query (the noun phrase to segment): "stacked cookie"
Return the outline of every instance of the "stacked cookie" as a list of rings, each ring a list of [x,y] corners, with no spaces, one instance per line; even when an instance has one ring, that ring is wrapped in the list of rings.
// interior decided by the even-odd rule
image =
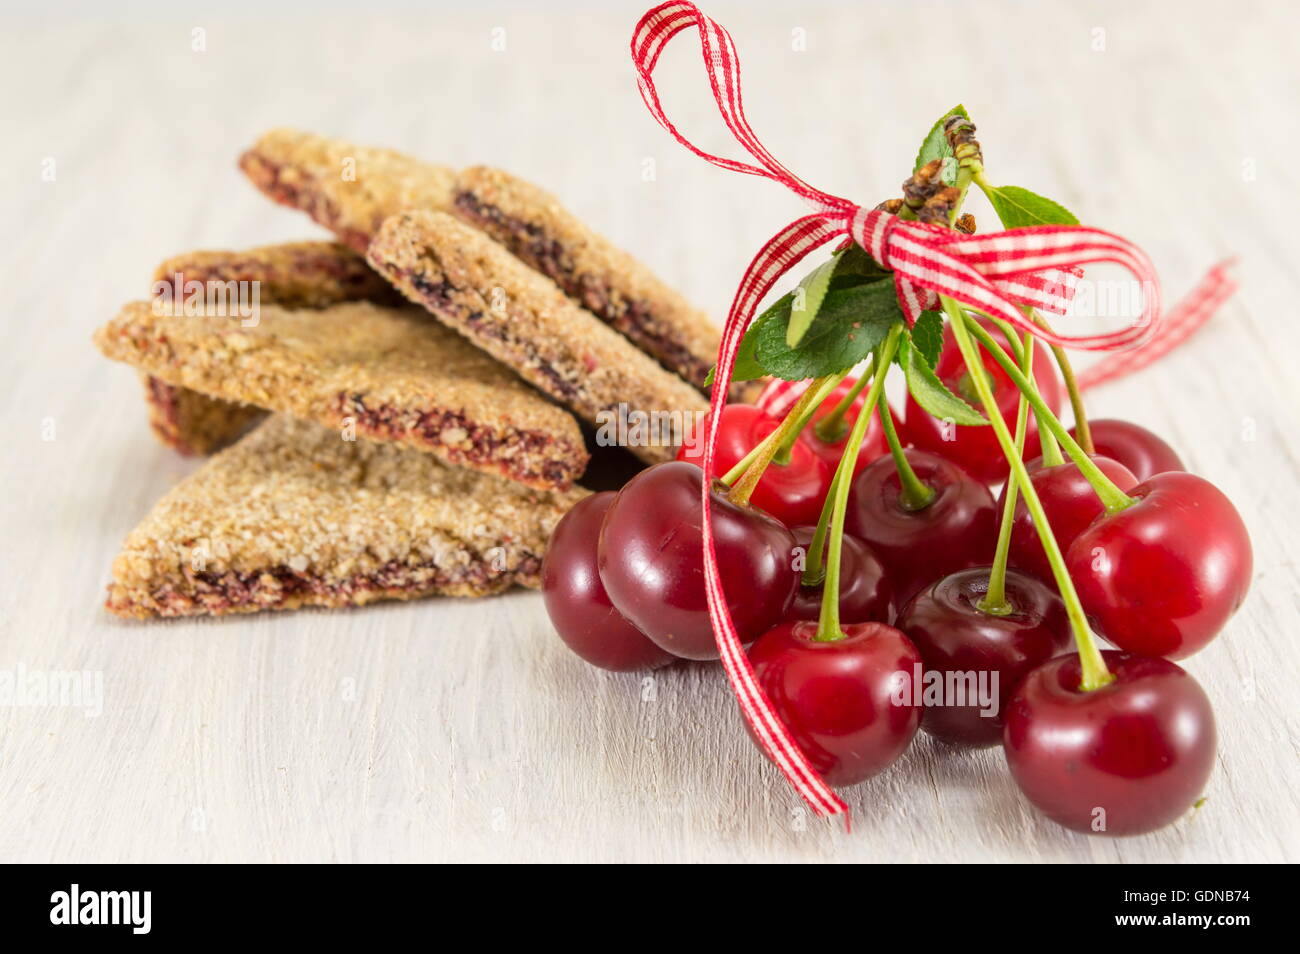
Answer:
[[[718,342],[707,317],[535,187],[493,169],[453,170],[397,153],[280,129],[262,137],[239,161],[252,183],[277,202],[300,209],[336,235],[338,242],[301,242],[236,252],[198,252],[168,260],[156,270],[152,300],[131,303],[94,335],[101,351],[141,372],[150,424],[160,440],[185,454],[214,455],[164,497],[127,539],[114,565],[107,606],[118,615],[141,618],[348,605],[437,594],[480,597],[519,584],[535,586],[550,529],[585,491],[576,484],[589,463],[592,428],[623,407],[692,419],[708,409],[702,386]],[[628,448],[648,463],[672,457],[676,447],[663,439]],[[251,287],[251,307],[231,308],[229,302]]]

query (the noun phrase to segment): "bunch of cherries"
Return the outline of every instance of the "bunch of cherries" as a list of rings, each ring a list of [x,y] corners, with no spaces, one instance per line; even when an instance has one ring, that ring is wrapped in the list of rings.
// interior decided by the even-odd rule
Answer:
[[[1237,510],[1213,484],[1184,470],[1178,455],[1152,432],[1120,420],[1086,420],[1067,358],[1056,348],[1054,369],[1033,336],[945,305],[948,321],[935,373],[951,391],[982,407],[989,426],[954,426],[934,418],[909,396],[899,425],[882,389],[902,329],[895,328],[874,352],[871,373],[816,379],[783,419],[745,403],[724,406],[718,428],[715,473],[709,479],[716,557],[731,616],[767,697],[814,768],[834,787],[870,779],[898,758],[920,728],[953,747],[1002,746],[1013,778],[1030,801],[1053,820],[1078,831],[1123,835],[1150,831],[1177,819],[1197,801],[1216,753],[1214,717],[1205,692],[1177,663],[1211,641],[1244,600],[1252,573],[1251,543]],[[688,443],[675,460],[643,470],[621,489],[584,498],[557,526],[542,570],[546,607],[561,638],[578,656],[603,669],[629,670],[718,657],[706,599],[701,528],[701,448]],[[996,689],[996,705],[898,690],[921,674],[984,674]],[[1068,390],[1077,426],[1068,431],[1056,417]]]

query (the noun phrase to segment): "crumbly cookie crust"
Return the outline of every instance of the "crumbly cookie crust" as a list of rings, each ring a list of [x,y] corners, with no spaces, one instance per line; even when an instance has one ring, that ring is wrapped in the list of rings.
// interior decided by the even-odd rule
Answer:
[[[196,281],[200,283],[242,281],[259,283],[260,302],[291,308],[321,308],[347,301],[366,300],[381,304],[399,304],[401,299],[380,275],[370,268],[363,256],[342,243],[329,241],[298,241],[264,246],[243,250],[199,250],[175,256],[161,263],[155,270],[152,280],[155,286],[166,282],[173,296],[182,294],[186,283]],[[180,293],[175,287],[178,277],[181,283]]]
[[[641,412],[704,413],[709,406],[698,390],[665,369],[621,335],[575,304],[549,279],[527,266],[483,233],[448,214],[435,212],[405,212],[386,220],[367,252],[368,261],[402,292],[549,395],[573,409],[585,423],[601,424],[602,412],[616,411],[621,403]],[[628,448],[649,463],[672,458],[674,446],[636,446]]]
[[[390,309],[365,302],[346,303],[319,310],[293,310],[263,305],[257,324],[247,327],[238,319],[214,315],[174,316],[157,313],[151,302],[135,302],[94,335],[102,352],[172,384],[219,398],[281,412],[336,428],[355,427],[355,433],[432,452],[453,464],[475,468],[540,488],[566,488],[584,471],[588,457],[579,428],[571,416],[542,397],[497,362],[415,308]]]
[[[462,170],[456,177],[453,200],[455,213],[506,247],[510,252],[554,281],[568,296],[627,337],[664,366],[701,389],[716,356],[721,334],[705,313],[691,306],[682,296],[656,277],[645,265],[604,238],[563,207],[553,195],[534,185],[496,168],[477,166]]]
[[[586,491],[543,492],[486,474],[442,464],[431,455],[365,440],[346,441],[334,429],[276,414],[236,444],[218,454],[165,495],[127,539],[114,563],[106,606],[112,613],[129,618],[221,615],[314,606],[337,607],[431,595],[484,596],[515,585],[538,586],[540,562],[553,526]]]
[[[440,164],[422,161],[392,150],[362,146],[346,141],[288,129],[276,129],[265,134],[240,157],[240,168],[261,191],[276,202],[302,210],[353,249],[364,253],[371,237],[385,218],[406,209],[444,209],[450,207],[454,170]]]
[[[258,282],[260,302],[295,308],[321,308],[349,300],[364,300],[397,305],[402,299],[358,254],[339,242],[301,241],[241,250],[202,250],[175,256],[159,265],[152,278],[155,294],[163,284],[173,299],[184,296],[188,282]],[[266,414],[262,409],[227,402],[142,375],[151,429],[159,441],[188,456],[210,454],[232,443]]]
[[[159,441],[186,456],[206,456],[231,444],[267,414],[263,409],[212,398],[187,388],[175,386],[149,374],[141,374],[150,428]]]

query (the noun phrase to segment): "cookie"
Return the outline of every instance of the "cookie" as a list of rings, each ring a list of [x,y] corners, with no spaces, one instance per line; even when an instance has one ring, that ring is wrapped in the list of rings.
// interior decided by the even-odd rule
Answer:
[[[263,135],[239,160],[240,167],[254,185],[274,201],[303,211],[353,249],[363,253],[383,219],[406,209],[449,209],[455,170],[443,165],[422,161],[392,150],[362,146],[341,140],[288,129],[277,129]]]
[[[411,301],[416,302],[544,392],[575,411],[584,423],[604,425],[623,408],[690,426],[709,406],[699,391],[663,367],[591,313],[575,305],[553,281],[526,265],[482,232],[443,212],[403,212],[385,221],[368,250],[368,261]],[[650,463],[671,458],[684,428],[671,425],[629,449]]]
[[[112,613],[129,618],[221,615],[302,608],[357,606],[380,600],[412,599],[436,594],[467,597],[492,595],[516,584],[538,587],[541,561],[552,527],[586,491],[544,492],[480,472],[447,466],[431,455],[365,440],[344,440],[337,431],[312,422],[275,414],[236,444],[218,454],[167,493],[128,537],[114,562],[106,606]]]
[[[714,362],[721,334],[703,311],[696,309],[634,257],[610,243],[567,210],[547,191],[498,169],[476,165],[457,174],[453,195],[454,213],[487,234],[520,259],[552,280],[574,301],[624,335],[665,367],[701,389]]]
[[[258,282],[259,302],[297,308],[320,308],[354,299],[396,304],[401,297],[353,251],[338,242],[302,241],[237,251],[229,250],[197,251],[169,258],[154,271],[152,292],[180,303],[198,288],[206,289],[209,283]],[[186,455],[207,455],[231,443],[266,414],[262,409],[223,401],[142,375],[151,428],[161,442]]]
[[[160,313],[153,302],[135,302],[94,334],[103,353],[171,384],[230,401],[284,413],[436,454],[450,463],[496,474],[539,488],[567,488],[583,471],[589,457],[574,417],[547,400],[483,352],[413,307],[391,308],[355,301],[317,310],[261,306],[256,322],[249,323],[221,315],[174,316]]]

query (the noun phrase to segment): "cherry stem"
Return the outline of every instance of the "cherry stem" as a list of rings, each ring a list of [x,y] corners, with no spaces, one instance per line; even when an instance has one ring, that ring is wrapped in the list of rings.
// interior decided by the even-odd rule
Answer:
[[[1009,463],[1014,479],[1023,492],[1026,504],[1037,530],[1070,621],[1081,663],[1082,674],[1080,690],[1091,691],[1113,681],[1087,622],[1086,616],[1037,492],[1030,480],[1023,458],[1016,451],[1016,447],[987,381],[978,376],[972,376],[980,398],[1000,446]],[[968,367],[972,367],[981,359],[972,335],[979,327],[977,322],[969,320],[959,304],[946,296],[940,296],[941,304],[952,325],[956,342]],[[1022,395],[1029,400],[1042,404],[1033,389],[1021,386]]]
[[[884,435],[900,479],[901,501],[907,511],[920,511],[931,503],[937,493],[918,477],[907,458],[897,434],[887,400],[878,404],[878,410]]]
[[[1061,346],[1053,344],[1051,349],[1067,389],[1075,422],[1076,438],[1079,445],[1090,455],[1095,453],[1095,447],[1092,440],[1090,429],[1081,394],[1069,357]],[[1034,322],[1049,332],[1053,330],[1050,324],[1035,310],[1029,308],[1028,313]]]
[[[833,499],[830,522],[829,550],[818,627],[814,641],[832,641],[845,638],[839,620],[839,599],[842,544],[848,497],[852,476],[871,418],[871,408],[880,401],[887,370],[895,352],[901,331],[901,324],[891,328],[872,366],[878,370],[872,376],[872,382],[862,410],[855,420],[836,471],[832,487]],[[822,523],[819,519],[819,532]]]
[[[809,558],[801,578],[801,586],[818,587],[824,583],[826,576],[824,561],[825,542],[829,528],[838,483],[841,478],[841,471],[838,465],[830,483],[808,551]],[[864,415],[870,418],[874,411],[872,404],[878,399],[867,399],[859,410],[859,416]],[[874,383],[876,363],[873,359],[872,366],[873,372],[869,378],[865,373],[854,387],[858,389],[857,384]],[[848,479],[852,478],[851,470]]]
[[[1007,478],[1006,494],[995,552],[986,593],[975,607],[981,611],[994,616],[1007,616],[1015,609],[1006,598],[1005,586],[1012,527],[1018,496],[1018,479],[1013,471]],[[1028,427],[1029,407],[1027,398],[1022,394],[1018,403],[1015,437],[1016,456],[1022,460]],[[1032,334],[1026,331],[1021,361],[1027,378],[1032,380],[1032,368],[1034,351]]]
[[[862,391],[870,382],[874,368],[874,363],[872,368],[864,372],[830,412],[814,425],[814,432],[819,439],[828,444],[836,444],[844,438],[849,429],[844,420],[848,411]]]
[[[970,334],[975,336],[1000,365],[1014,383],[1028,399],[1045,434],[1051,434],[1058,440],[1068,456],[1097,494],[1108,514],[1119,512],[1136,502],[1119,488],[1108,478],[1068,432],[1007,354],[977,322],[963,323]]]
[[[763,456],[767,456],[769,461],[775,458],[785,438],[792,434],[796,436],[805,426],[822,402],[826,399],[848,372],[844,372],[814,381],[790,410],[780,426],[756,445],[720,479],[724,485],[732,486]]]
[[[1025,356],[1025,349],[1034,350],[1032,343],[1024,346],[1018,343],[1017,329],[1008,322],[998,317],[980,313],[999,328],[1011,346],[1012,357],[1020,368],[1026,367]],[[1042,455],[1047,466],[1055,466],[1064,462],[1059,446],[1045,424],[1039,420],[1040,443],[1042,447]],[[1028,373],[1024,375],[1037,392],[1037,382],[1032,374]],[[1031,317],[1031,309],[1026,306],[1021,306],[1027,317]],[[1039,418],[1035,411],[1035,419]]]

